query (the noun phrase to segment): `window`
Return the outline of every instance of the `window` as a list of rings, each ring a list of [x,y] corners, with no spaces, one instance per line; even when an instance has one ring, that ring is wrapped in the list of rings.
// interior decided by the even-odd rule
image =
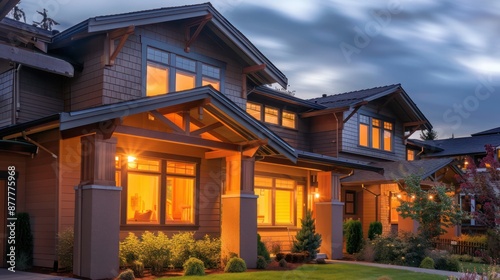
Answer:
[[[375,118],[364,115],[359,115],[359,145],[361,146],[388,151],[393,151],[393,125],[392,123]]]
[[[278,109],[266,106],[265,107],[264,121],[268,123],[274,124],[278,124]]]
[[[299,224],[303,214],[303,205],[304,201],[303,197],[304,187],[303,185],[298,185],[296,181],[289,179],[275,178],[256,176],[255,179],[255,186],[254,190],[256,195],[258,195],[257,206],[257,221],[259,225],[294,225],[295,223]],[[294,206],[298,204],[298,208]]]
[[[290,128],[294,128],[296,127],[295,116],[296,116],[295,113],[287,111],[283,111],[282,114],[282,126]]]
[[[355,191],[351,191],[347,190],[349,191],[345,191],[345,197],[344,201],[345,205],[345,214],[352,215],[356,214],[356,193]]]
[[[391,224],[397,224],[399,220],[399,214],[397,210],[401,203],[400,202],[400,198],[401,196],[394,193],[391,194],[390,207],[390,220]]]
[[[117,177],[121,177],[126,182],[124,188],[125,190],[123,194],[126,198],[125,212],[121,214],[125,215],[124,219],[126,224],[150,224],[154,225],[165,224],[194,224],[195,216],[196,168],[196,163],[176,161],[167,159],[125,157],[121,155],[116,157]],[[119,164],[124,160],[126,164]]]
[[[247,102],[246,106],[246,110],[248,114],[249,114],[256,119],[260,121],[261,119],[261,105],[256,103],[248,102]]]
[[[191,89],[198,86],[210,85],[220,91],[221,77],[221,69],[218,67],[162,50],[151,47],[147,47],[146,84],[146,95],[151,96],[163,94],[175,91],[179,91]]]
[[[408,161],[412,161],[415,160],[415,151],[410,149],[407,149],[407,159]]]

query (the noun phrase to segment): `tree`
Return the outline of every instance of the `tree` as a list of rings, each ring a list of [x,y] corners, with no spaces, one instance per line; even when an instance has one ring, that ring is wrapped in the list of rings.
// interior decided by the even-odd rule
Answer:
[[[421,135],[420,133],[420,138],[425,141],[426,140],[437,140],[438,136],[437,132],[435,130],[431,129],[432,130],[422,130]]]
[[[302,226],[300,231],[296,235],[295,239],[296,239],[293,243],[292,252],[301,252],[308,251],[310,258],[314,259],[322,242],[321,235],[315,232],[315,219],[312,218],[312,211],[308,210],[305,216],[301,221]]]
[[[452,188],[442,185],[433,186],[427,190],[422,189],[421,184],[421,180],[419,175],[414,174],[407,177],[402,188],[407,194],[410,200],[400,200],[400,205],[397,210],[403,218],[410,218],[419,222],[420,226],[419,231],[425,239],[431,240],[446,232],[446,228],[451,226],[460,224],[463,216],[463,214],[453,197],[454,191]]]
[[[37,11],[43,17],[41,21],[39,22],[33,21],[33,25],[46,30],[52,30],[52,26],[55,25],[59,25],[59,23],[49,17],[47,13],[48,12],[44,7],[43,12]]]
[[[479,167],[476,166],[473,159],[469,158],[465,158],[467,163],[465,173],[462,177],[460,187],[462,193],[474,196],[476,203],[476,211],[469,213],[471,217],[475,219],[480,224],[496,231],[500,234],[500,165],[499,161],[495,159],[495,148],[490,145],[485,145],[486,155],[479,163]]]
[[[21,21],[22,18],[25,23],[26,23],[26,20],[25,13],[19,6],[21,2],[20,2],[13,8],[12,12],[12,15],[15,20],[20,21]]]

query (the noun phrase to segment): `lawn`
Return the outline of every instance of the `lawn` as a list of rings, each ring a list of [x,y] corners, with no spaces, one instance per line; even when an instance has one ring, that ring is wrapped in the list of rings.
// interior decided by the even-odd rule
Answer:
[[[447,279],[447,277],[436,275],[421,273],[417,273],[403,270],[379,268],[352,264],[327,264],[325,265],[304,265],[294,270],[284,271],[270,271],[237,273],[212,274],[204,276],[189,276],[188,279],[201,279],[205,280],[216,279],[237,279],[235,280],[246,279],[272,280],[281,279],[305,279],[309,280],[318,279],[378,279],[383,276],[387,277],[385,279],[426,280]],[[161,280],[165,280],[168,278],[161,278]]]

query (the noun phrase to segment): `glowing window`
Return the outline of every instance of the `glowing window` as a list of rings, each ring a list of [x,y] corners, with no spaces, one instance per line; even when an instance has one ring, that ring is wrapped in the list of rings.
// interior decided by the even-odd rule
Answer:
[[[158,195],[160,175],[148,174],[129,173],[127,177],[128,186],[127,189],[127,223],[132,224],[139,223],[158,224],[158,217],[159,193]]]
[[[194,178],[187,178],[170,176],[167,178],[166,193],[167,197],[166,206],[166,217],[167,223],[194,223]]]
[[[283,111],[282,114],[282,126],[291,128],[295,128],[296,127],[295,116],[296,116],[295,113],[286,111]]]
[[[268,123],[274,124],[278,124],[278,109],[269,107],[266,106],[265,109],[264,121]]]
[[[359,115],[359,145],[361,146],[388,151],[393,151],[393,124],[389,122],[383,121],[379,119],[370,117],[365,115]]]
[[[168,93],[168,69],[164,66],[154,63],[148,61],[147,70],[146,84],[147,82],[146,90],[146,96],[152,96]]]
[[[303,186],[298,186],[294,180],[256,176],[254,181],[255,185],[255,194],[258,195],[257,206],[257,223],[260,225],[292,225],[295,223],[300,226],[300,219],[303,215]],[[298,209],[295,215],[295,199],[297,199]]]
[[[261,105],[256,103],[248,102],[247,101],[246,108],[246,112],[256,119],[259,120],[261,120]]]
[[[186,90],[191,89],[195,87],[195,80],[196,78],[194,73],[191,73],[183,71],[177,70],[176,73],[176,77],[175,90],[178,91]]]
[[[410,149],[408,149],[407,152],[407,159],[408,161],[412,161],[415,160],[415,151]]]

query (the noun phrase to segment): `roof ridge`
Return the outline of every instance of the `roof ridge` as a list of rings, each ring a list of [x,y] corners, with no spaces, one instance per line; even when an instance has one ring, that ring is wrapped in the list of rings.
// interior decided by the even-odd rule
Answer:
[[[328,95],[323,95],[322,97],[318,97],[310,99],[308,100],[312,100],[327,97],[344,95],[349,94],[365,91],[377,89],[386,88],[397,86],[401,86],[401,83],[395,83],[397,84],[393,84],[380,86],[355,90],[344,92]]]

